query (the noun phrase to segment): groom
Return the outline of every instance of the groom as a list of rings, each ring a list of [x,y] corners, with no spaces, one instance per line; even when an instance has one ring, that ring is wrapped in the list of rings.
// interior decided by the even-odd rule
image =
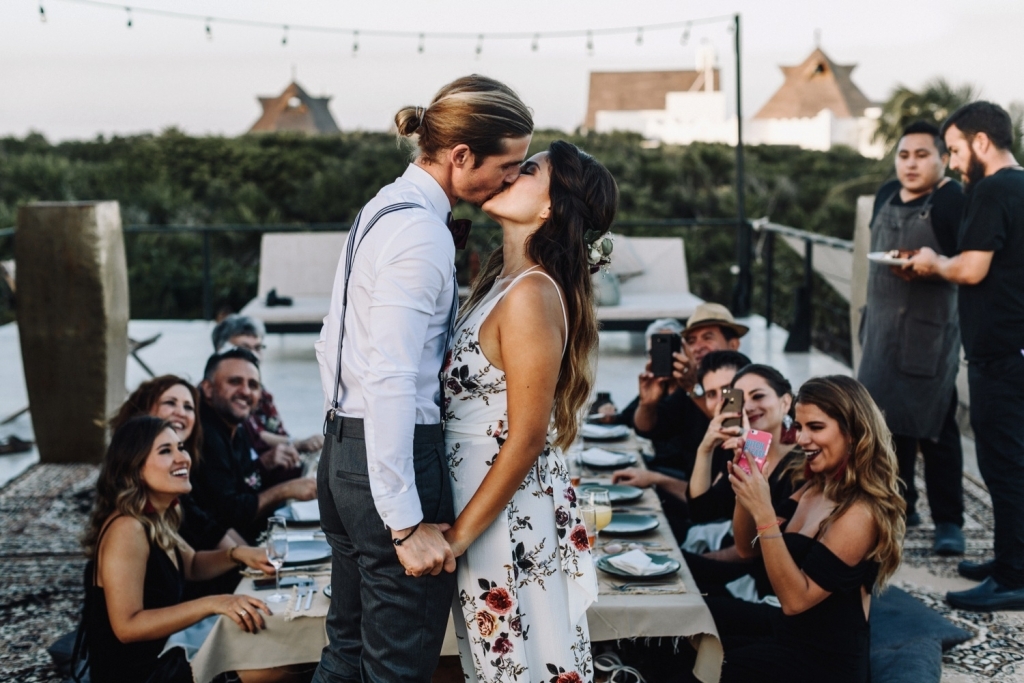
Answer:
[[[399,136],[415,139],[418,154],[400,179],[382,189],[363,209],[352,229],[336,275],[329,312],[316,345],[323,387],[330,403],[317,482],[322,527],[333,550],[331,607],[326,620],[329,639],[313,681],[378,683],[429,682],[436,667],[455,588],[455,559],[442,534],[455,519],[444,446],[439,375],[457,311],[453,237],[447,226],[456,201],[480,205],[516,179],[531,140],[533,123],[530,111],[509,87],[476,74],[443,86],[428,108],[406,107],[395,116]]]

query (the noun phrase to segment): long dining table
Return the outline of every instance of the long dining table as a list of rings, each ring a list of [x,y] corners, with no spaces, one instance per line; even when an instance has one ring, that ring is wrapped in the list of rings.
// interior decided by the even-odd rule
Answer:
[[[656,517],[658,525],[655,529],[637,536],[612,537],[607,533],[599,534],[594,559],[601,557],[612,542],[626,549],[632,542],[645,551],[669,556],[681,564],[679,572],[670,579],[621,578],[599,570],[599,598],[586,612],[592,642],[653,638],[683,639],[696,650],[695,676],[705,683],[717,683],[721,672],[723,650],[713,618],[692,577],[654,491],[648,488],[638,500],[613,503],[616,511],[627,509]],[[295,608],[297,589],[289,589],[291,596],[288,602],[271,606],[275,614],[266,619],[267,629],[255,635],[244,632],[232,620],[220,617],[215,620],[198,650],[189,652],[196,683],[208,683],[220,672],[317,662],[327,641],[325,623],[330,600],[323,593],[330,582],[330,564],[317,567],[300,567],[286,571],[284,575],[302,574],[311,577],[317,589],[312,598]],[[597,446],[613,451],[635,455],[636,466],[644,467],[639,442],[631,436],[628,440],[612,443],[587,443],[586,447]],[[585,468],[580,484],[610,484],[612,469]],[[450,619],[441,655],[459,655],[453,625]],[[235,591],[265,599],[269,592],[255,590],[253,577],[244,577]],[[314,530],[296,530],[294,538],[318,535]]]

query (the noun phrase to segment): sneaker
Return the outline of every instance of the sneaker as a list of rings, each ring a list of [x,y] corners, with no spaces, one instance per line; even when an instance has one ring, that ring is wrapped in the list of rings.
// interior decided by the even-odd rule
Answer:
[[[990,576],[977,586],[969,590],[946,593],[946,601],[956,609],[980,612],[1019,610],[1024,610],[1024,588],[1009,589],[1005,588],[999,584]]]
[[[952,523],[937,523],[935,528],[933,552],[941,556],[963,555],[965,551],[965,541],[960,527]]]
[[[985,562],[979,562],[963,561],[958,564],[957,570],[959,574],[965,578],[976,581],[982,581],[993,575],[995,564],[994,560],[990,560]]]

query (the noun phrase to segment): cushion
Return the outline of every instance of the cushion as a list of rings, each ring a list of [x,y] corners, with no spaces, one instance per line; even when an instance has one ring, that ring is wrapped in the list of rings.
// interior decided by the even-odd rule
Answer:
[[[620,282],[624,282],[632,278],[643,274],[645,270],[645,265],[637,253],[628,237],[621,235],[612,235],[614,246],[610,259],[609,270],[617,276]]]

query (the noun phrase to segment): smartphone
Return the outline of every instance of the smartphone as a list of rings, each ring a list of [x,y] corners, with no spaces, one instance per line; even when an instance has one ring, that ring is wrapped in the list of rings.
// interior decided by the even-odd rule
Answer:
[[[678,334],[668,333],[658,333],[651,336],[651,346],[650,353],[652,374],[657,377],[672,377],[675,360],[673,354],[681,351],[681,338]]]
[[[288,588],[309,582],[309,577],[291,576],[281,578],[280,585],[281,588]],[[266,590],[275,588],[276,584],[274,577],[256,579],[253,581],[255,590]]]
[[[740,417],[725,419],[722,424],[724,428],[735,427],[742,427],[742,416],[744,401],[744,395],[742,390],[729,387],[725,387],[721,390],[722,396],[722,413],[739,413]]]
[[[739,465],[748,475],[751,471],[746,457],[748,454],[753,457],[759,470],[763,470],[764,463],[772,440],[771,433],[755,430],[750,430],[746,436],[743,449],[743,457],[740,458]]]

